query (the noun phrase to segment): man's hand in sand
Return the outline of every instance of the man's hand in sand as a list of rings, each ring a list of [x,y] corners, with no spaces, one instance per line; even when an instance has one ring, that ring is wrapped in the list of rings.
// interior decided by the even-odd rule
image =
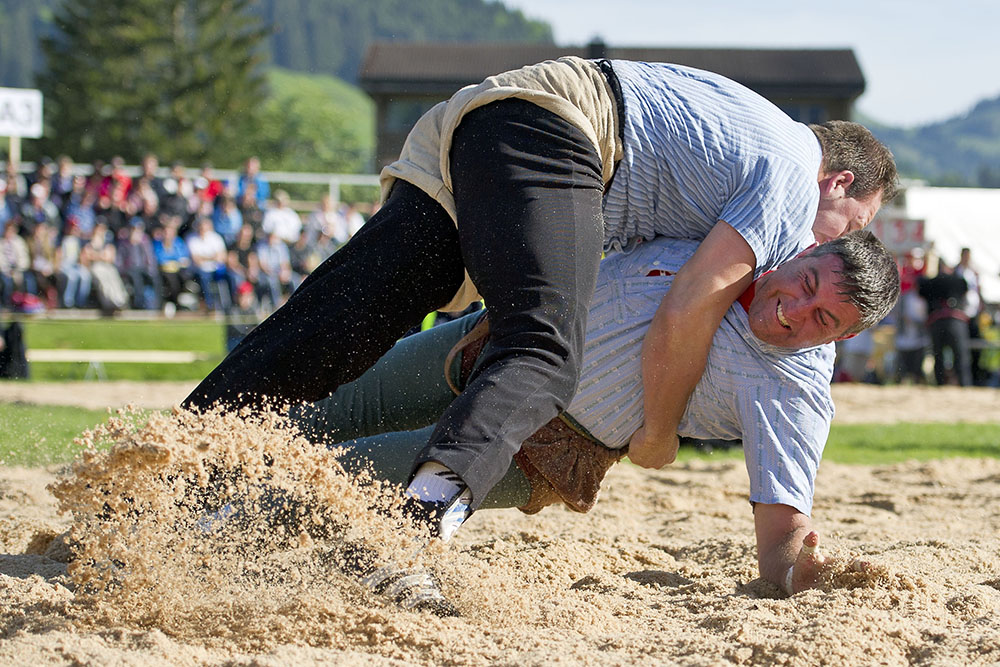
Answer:
[[[791,570],[790,587],[786,585],[786,592],[793,593],[815,587],[822,582],[824,573],[828,569],[827,559],[819,550],[819,533],[811,530],[803,539],[802,546]]]
[[[836,558],[824,556],[819,549],[819,533],[811,530],[803,539],[802,546],[794,563],[791,576],[789,580],[791,586],[785,585],[786,592],[793,593],[816,587],[831,578],[838,562]],[[849,566],[856,571],[862,571],[870,567],[867,562],[855,560]]]
[[[632,463],[644,468],[659,469],[666,465],[674,462],[679,446],[679,437],[675,434],[664,439],[655,439],[647,438],[645,428],[641,427],[633,434],[629,444],[628,456]]]

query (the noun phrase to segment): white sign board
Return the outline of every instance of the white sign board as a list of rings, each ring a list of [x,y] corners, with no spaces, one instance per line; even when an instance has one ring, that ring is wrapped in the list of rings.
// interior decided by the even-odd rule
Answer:
[[[26,89],[4,88],[0,87],[0,137],[17,137],[38,138],[42,136],[43,129],[42,106],[42,96],[41,91],[33,89]]]
[[[894,254],[900,255],[926,245],[925,236],[925,221],[921,219],[911,218],[893,215],[879,215],[871,222],[870,229],[887,247]]]

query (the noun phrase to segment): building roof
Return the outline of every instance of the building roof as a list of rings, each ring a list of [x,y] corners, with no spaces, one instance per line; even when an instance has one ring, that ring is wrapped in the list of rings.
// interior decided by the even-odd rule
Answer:
[[[361,87],[369,93],[408,91],[412,93],[449,94],[458,87],[480,81],[488,76],[538,62],[567,55],[586,57],[677,63],[716,72],[747,86],[767,97],[790,96],[821,96],[853,99],[864,91],[865,80],[852,49],[742,49],[613,47],[596,42],[585,46],[562,47],[550,44],[498,43],[494,44],[375,42],[368,48],[359,76]]]

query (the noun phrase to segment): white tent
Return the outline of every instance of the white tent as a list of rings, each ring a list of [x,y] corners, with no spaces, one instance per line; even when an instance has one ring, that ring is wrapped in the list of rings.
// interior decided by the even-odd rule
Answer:
[[[906,188],[899,201],[900,206],[884,211],[890,215],[903,215],[908,218],[924,220],[924,239],[935,254],[951,266],[958,262],[961,248],[970,247],[972,264],[979,274],[984,302],[1000,303],[1000,189],[954,188],[911,186]]]

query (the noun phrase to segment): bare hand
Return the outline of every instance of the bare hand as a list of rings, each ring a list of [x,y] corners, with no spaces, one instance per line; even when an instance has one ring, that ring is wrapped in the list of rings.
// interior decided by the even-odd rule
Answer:
[[[679,445],[679,440],[676,433],[665,440],[652,441],[646,438],[645,427],[640,427],[633,435],[630,440],[628,457],[635,464],[643,468],[658,469],[675,461]]]
[[[819,550],[819,534],[815,531],[811,531],[803,539],[803,545],[793,566],[792,587],[794,593],[817,587],[825,582],[829,583],[838,562],[837,558],[824,556]],[[848,568],[856,572],[865,572],[872,567],[871,562],[855,559],[850,564]]]
[[[819,550],[819,536],[817,531],[811,531],[803,539],[803,544],[793,566],[792,585],[792,591],[797,592],[815,587],[820,583],[827,568],[827,559]]]

